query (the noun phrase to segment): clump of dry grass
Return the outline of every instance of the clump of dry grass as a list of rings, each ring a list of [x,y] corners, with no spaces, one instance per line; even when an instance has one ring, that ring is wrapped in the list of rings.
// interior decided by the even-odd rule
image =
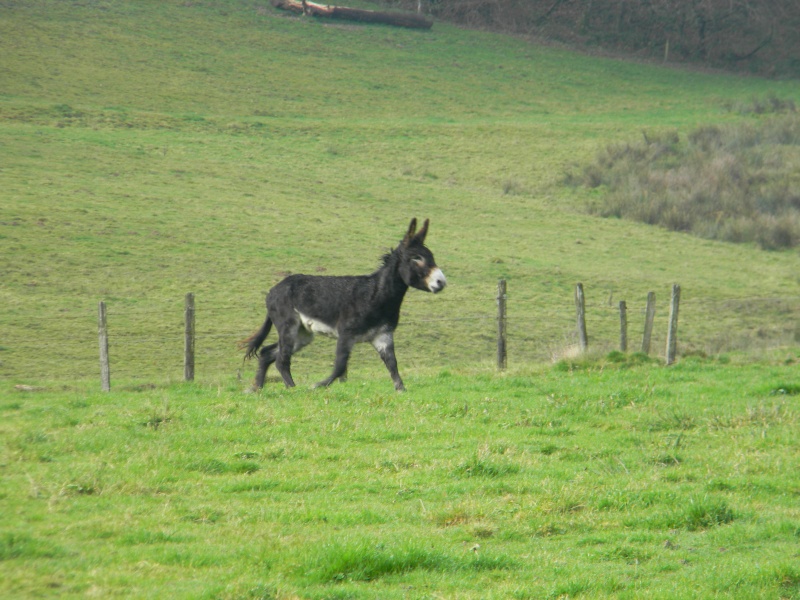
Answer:
[[[781,98],[774,94],[770,94],[763,98],[754,97],[747,101],[731,101],[727,102],[723,105],[728,111],[738,113],[743,115],[758,114],[756,115],[767,114],[793,113],[797,111],[796,103],[791,98]]]
[[[731,125],[712,125],[700,127],[683,136],[674,131],[655,133],[644,132],[642,140],[631,143],[610,145],[600,152],[595,162],[570,177],[572,181],[593,188],[605,187],[607,191],[599,202],[590,208],[594,213],[607,217],[627,218],[708,238],[740,243],[756,243],[765,249],[776,250],[800,246],[800,118],[790,103],[773,104],[781,108],[762,120]]]

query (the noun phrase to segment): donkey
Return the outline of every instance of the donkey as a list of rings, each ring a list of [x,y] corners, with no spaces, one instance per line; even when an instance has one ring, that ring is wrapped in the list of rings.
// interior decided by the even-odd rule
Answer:
[[[348,360],[355,342],[371,342],[389,371],[397,391],[404,391],[405,387],[398,371],[394,348],[393,333],[398,324],[401,304],[409,287],[438,294],[446,285],[446,278],[436,264],[432,253],[424,244],[428,229],[429,219],[418,232],[415,217],[399,246],[384,256],[381,267],[371,275],[357,276],[313,276],[300,274],[288,276],[272,288],[266,297],[267,317],[261,328],[249,338],[240,343],[240,348],[246,349],[245,359],[258,355],[259,363],[254,385],[255,390],[263,388],[268,367],[274,362],[286,386],[295,387],[290,368],[292,355],[312,342],[315,332],[337,338],[335,365],[330,376],[313,387],[327,387],[337,379],[344,381],[347,375]],[[279,341],[261,348],[274,323],[278,333]]]

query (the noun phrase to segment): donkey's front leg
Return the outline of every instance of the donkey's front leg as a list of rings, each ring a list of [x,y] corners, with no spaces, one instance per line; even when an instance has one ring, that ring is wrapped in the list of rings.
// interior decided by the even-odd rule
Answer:
[[[348,336],[340,335],[337,342],[335,364],[332,374],[327,378],[314,385],[313,388],[324,387],[328,387],[338,378],[344,381],[347,375],[347,367],[349,358],[354,344],[354,340]]]
[[[405,387],[399,373],[394,349],[393,336],[391,332],[378,335],[372,342],[373,345],[378,352],[389,372],[395,385],[395,389],[400,392],[405,391]]]

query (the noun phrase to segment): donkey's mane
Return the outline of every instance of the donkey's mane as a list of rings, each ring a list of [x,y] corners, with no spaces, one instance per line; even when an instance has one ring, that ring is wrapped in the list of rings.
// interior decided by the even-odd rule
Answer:
[[[394,261],[396,261],[398,253],[399,248],[395,248],[390,251],[384,254],[381,259],[381,266],[384,267],[388,266]]]

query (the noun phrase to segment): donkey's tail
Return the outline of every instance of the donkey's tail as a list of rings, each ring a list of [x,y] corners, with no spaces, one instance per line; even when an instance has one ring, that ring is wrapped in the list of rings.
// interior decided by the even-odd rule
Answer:
[[[258,331],[248,338],[239,342],[237,347],[246,350],[244,359],[248,359],[254,357],[268,335],[272,326],[272,321],[268,314],[264,323]]]

